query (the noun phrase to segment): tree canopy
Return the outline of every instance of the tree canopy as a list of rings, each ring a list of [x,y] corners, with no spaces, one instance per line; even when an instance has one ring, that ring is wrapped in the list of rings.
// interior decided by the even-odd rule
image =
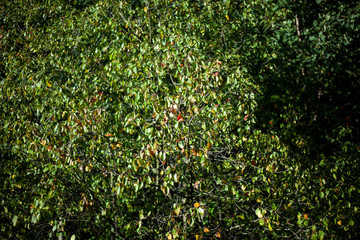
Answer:
[[[251,0],[247,1],[215,0],[143,0],[137,1],[113,0],[95,1],[85,0],[65,1],[16,0],[0,2],[0,180],[0,236],[11,239],[240,239],[287,238],[294,239],[325,239],[354,238],[359,236],[360,179],[359,168],[360,150],[359,137],[360,99],[359,60],[360,3],[356,1],[309,0]]]

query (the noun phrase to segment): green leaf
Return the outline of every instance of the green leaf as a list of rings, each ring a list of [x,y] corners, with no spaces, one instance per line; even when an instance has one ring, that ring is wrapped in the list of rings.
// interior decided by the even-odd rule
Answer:
[[[351,218],[349,221],[349,225],[352,226],[354,226],[354,222]]]
[[[259,218],[263,218],[263,216],[262,212],[260,208],[257,208],[255,212],[258,217]]]
[[[13,222],[13,226],[16,226],[18,220],[18,216],[16,215],[14,215],[12,221]]]

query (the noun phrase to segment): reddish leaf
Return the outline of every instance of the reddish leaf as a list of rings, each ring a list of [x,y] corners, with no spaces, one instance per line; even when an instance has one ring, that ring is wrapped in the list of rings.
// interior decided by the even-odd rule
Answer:
[[[149,152],[151,156],[154,156],[155,154],[155,152],[150,149],[149,148]]]
[[[168,120],[168,118],[165,114],[163,123],[166,124]]]
[[[196,181],[194,185],[194,188],[198,189],[200,184],[200,181]]]
[[[179,114],[177,119],[179,122],[184,121],[183,116],[182,118],[181,114]]]

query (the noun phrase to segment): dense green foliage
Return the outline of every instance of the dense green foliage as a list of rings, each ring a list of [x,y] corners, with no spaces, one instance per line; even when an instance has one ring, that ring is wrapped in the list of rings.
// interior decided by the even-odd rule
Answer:
[[[0,2],[0,169],[0,236],[13,239],[135,239],[231,239],[248,238],[335,239],[359,236],[360,178],[359,118],[360,112],[359,48],[355,40],[360,39],[360,3],[324,0],[308,1],[264,0],[254,1],[208,0],[178,1],[174,0],[108,1],[29,1],[16,0]]]

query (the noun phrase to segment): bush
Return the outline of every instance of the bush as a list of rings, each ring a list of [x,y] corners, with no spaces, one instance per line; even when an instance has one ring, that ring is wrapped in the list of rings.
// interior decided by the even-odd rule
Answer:
[[[326,1],[309,2],[263,1],[232,2],[228,1],[108,1],[56,1],[52,3],[15,1],[11,4],[1,3],[1,57],[0,108],[1,122],[0,135],[1,177],[3,184],[0,189],[2,236],[8,238],[130,239],[135,238],[153,239],[264,238],[348,238],[358,236],[359,182],[359,129],[357,125],[359,117],[359,87],[357,61],[359,52],[355,43],[359,33],[357,4]]]

